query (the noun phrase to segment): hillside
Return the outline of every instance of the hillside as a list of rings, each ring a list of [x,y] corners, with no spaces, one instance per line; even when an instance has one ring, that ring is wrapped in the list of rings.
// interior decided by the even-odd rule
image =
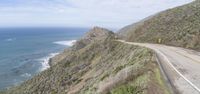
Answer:
[[[154,57],[154,53],[150,50],[146,48],[139,47],[121,43],[116,41],[116,37],[114,33],[103,28],[95,27],[82,38],[71,48],[67,49],[62,53],[52,59],[50,63],[51,67],[38,75],[27,81],[18,86],[12,88],[1,93],[5,94],[169,94],[168,90],[165,85],[157,64]]]
[[[15,87],[11,87],[10,89],[0,92],[0,94],[170,94],[169,90],[166,86],[165,82],[160,72],[159,67],[155,59],[155,52],[147,48],[140,47],[127,44],[117,41],[120,37],[128,41],[147,43],[157,43],[176,46],[198,50],[200,51],[200,0],[197,0],[189,4],[181,6],[161,12],[155,15],[149,17],[141,21],[131,25],[125,27],[120,30],[117,35],[111,31],[100,27],[95,27],[88,32],[70,48],[66,49],[61,53],[51,59],[49,63],[51,67],[48,69],[35,76],[31,79]],[[117,36],[120,35],[121,37]]]
[[[118,32],[124,32],[125,36],[124,38],[129,41],[139,42],[154,43],[160,43],[170,45],[177,46],[194,49],[199,50],[200,50],[200,0],[197,0],[189,4],[178,7],[164,11],[154,16],[137,23],[139,23],[139,24],[127,26]]]

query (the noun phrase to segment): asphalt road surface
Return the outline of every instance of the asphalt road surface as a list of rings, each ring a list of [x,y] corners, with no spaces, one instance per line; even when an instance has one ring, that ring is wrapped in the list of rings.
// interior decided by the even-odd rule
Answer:
[[[149,48],[155,51],[156,52],[156,56],[159,61],[161,68],[161,69],[166,77],[167,83],[170,84],[171,89],[172,89],[173,93],[178,94],[200,94],[200,52],[195,51],[178,47],[175,47],[157,44],[143,43],[126,42],[122,40],[119,40],[119,41],[127,44],[141,46]]]

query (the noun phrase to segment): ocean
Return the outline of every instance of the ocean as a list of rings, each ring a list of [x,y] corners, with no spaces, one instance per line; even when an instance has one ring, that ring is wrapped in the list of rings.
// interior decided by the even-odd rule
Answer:
[[[49,68],[48,62],[49,58],[50,58],[61,52],[66,48],[72,46],[74,42],[82,36],[89,29],[83,28],[1,28],[0,31],[0,90],[8,88],[19,84],[48,68]]]

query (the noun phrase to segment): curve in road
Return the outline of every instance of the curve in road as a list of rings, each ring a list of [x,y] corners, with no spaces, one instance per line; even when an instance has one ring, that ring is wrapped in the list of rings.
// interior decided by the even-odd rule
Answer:
[[[165,71],[167,78],[171,81],[173,85],[180,94],[200,94],[200,52],[194,51],[195,50],[190,50],[178,47],[175,47],[157,44],[143,43],[125,42],[127,41],[121,40],[117,40],[119,41],[127,44],[141,46],[149,48],[155,51],[157,55],[157,57],[161,62],[162,66],[164,66],[163,70]]]

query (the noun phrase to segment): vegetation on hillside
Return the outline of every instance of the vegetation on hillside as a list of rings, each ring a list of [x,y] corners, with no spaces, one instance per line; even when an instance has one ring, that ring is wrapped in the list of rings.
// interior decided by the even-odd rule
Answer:
[[[2,93],[11,94],[168,94],[168,91],[165,85],[157,64],[154,58],[154,53],[148,49],[122,43],[116,41],[113,33],[105,33],[106,37],[105,36],[100,39],[93,41],[87,42],[88,44],[77,48],[80,49],[71,48],[62,53],[62,60],[59,59],[57,63],[55,63],[48,69],[38,75],[18,86],[12,88]],[[94,35],[100,35],[96,33],[107,32],[107,31],[101,29],[89,34],[95,37],[99,37]],[[89,37],[89,40],[93,40],[94,38]],[[81,41],[85,44],[86,42]],[[75,44],[77,45],[73,47],[75,47],[79,44]]]
[[[200,50],[200,0],[197,0],[193,2],[192,3],[175,8],[164,11],[148,19],[139,22],[139,25],[136,26],[134,25],[126,27],[128,29],[123,29],[126,34],[126,35],[125,39],[129,41],[141,42],[156,43],[160,43],[170,45],[177,46],[194,49],[199,50]]]
[[[170,94],[164,82],[157,64],[154,57],[154,53],[149,49],[141,47],[126,44],[116,41],[116,35],[112,32],[106,29],[95,27],[82,38],[71,48],[65,50],[64,52],[53,58],[50,61],[51,68],[46,70],[27,81],[18,86],[9,89],[0,93],[7,94]],[[159,43],[182,47],[195,49],[200,50],[200,0],[197,0],[189,4],[175,8],[167,10],[140,22],[126,27],[121,30],[119,34],[123,36],[126,40],[138,42]]]

